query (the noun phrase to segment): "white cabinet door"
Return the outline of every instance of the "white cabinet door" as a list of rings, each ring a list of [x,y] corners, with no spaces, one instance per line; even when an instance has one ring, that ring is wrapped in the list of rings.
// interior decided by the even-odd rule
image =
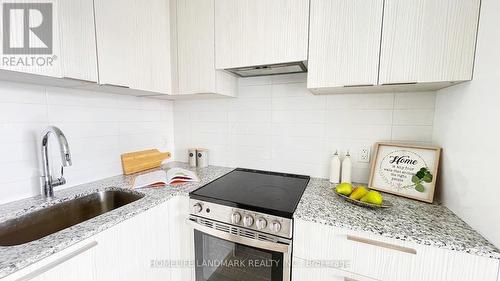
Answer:
[[[190,211],[189,200],[188,196],[178,196],[169,200],[168,204],[169,216],[168,226],[170,230],[170,254],[169,256],[171,260],[180,261],[184,263],[184,266],[180,266],[172,269],[172,281],[177,280],[187,281],[194,280],[194,267],[189,265],[194,265],[194,231],[187,222]]]
[[[94,22],[93,0],[56,0],[43,3],[16,3],[10,3],[10,5],[17,5],[0,16],[3,23],[5,14],[8,18],[4,19],[9,21],[8,31],[9,37],[9,42],[3,42],[7,48],[20,48],[24,46],[24,50],[16,54],[12,53],[1,44],[2,63],[0,69],[39,75],[47,77],[67,78],[92,82],[97,82],[97,65]],[[32,26],[37,24],[48,29],[40,34],[29,30],[29,39],[25,40],[26,23]],[[31,76],[14,76],[14,74],[6,74],[5,77],[16,77],[7,79],[24,82],[28,79],[34,83],[36,79]],[[52,51],[37,53],[41,50],[36,51],[32,48],[44,48],[52,46]],[[24,10],[30,8],[28,21],[24,22]]]
[[[37,275],[32,279],[28,279],[34,281],[88,281],[97,280],[95,276],[94,263],[95,248],[91,248],[79,253],[75,253],[75,256],[70,257],[66,260],[60,264],[39,275]],[[32,273],[32,274],[36,274],[36,271]]]
[[[171,81],[170,64],[170,28],[169,1],[163,0],[142,1],[138,0],[96,0],[95,5],[98,59],[100,84],[131,88],[135,90],[168,94],[170,90]]]
[[[62,77],[67,78],[93,82],[97,83],[98,79],[97,68],[97,60],[95,34],[94,15],[93,0],[58,0],[60,19],[61,47]]]
[[[135,42],[138,38],[136,34],[137,28],[135,13],[135,0],[95,0],[95,13],[98,55],[99,77],[99,83],[118,86],[131,87],[133,83],[132,69],[135,67],[136,55],[134,48]]]
[[[379,84],[389,84],[419,82],[460,81],[472,79],[473,68],[479,12],[480,0],[385,0],[381,51],[380,74]]]
[[[405,280],[410,281],[423,281],[427,280],[440,281],[452,281],[456,280],[467,281],[481,280],[486,281],[495,281],[498,273],[499,261],[466,253],[453,251],[385,238],[377,235],[352,231],[301,220],[295,220],[294,237],[294,255],[298,260],[315,261],[347,261],[334,270],[325,269],[324,265],[316,270],[319,272],[324,271],[334,275],[338,274],[338,269],[346,273],[349,278],[360,279],[354,276],[362,276],[376,280],[395,281]]]
[[[216,69],[221,69],[269,64],[307,60],[309,5],[309,0],[215,0],[215,39]]]
[[[311,2],[309,45],[308,76],[308,88],[324,88],[354,86],[376,85],[378,81],[379,56],[383,9],[383,0],[374,0],[370,1],[360,0],[315,0]]]
[[[177,67],[178,75],[178,94],[188,94],[208,92],[215,92],[214,43],[214,0],[208,0],[200,1],[198,0],[177,0],[177,33],[178,63]]]
[[[97,281],[95,273],[95,258],[96,248],[99,246],[97,242],[92,239],[88,239],[71,246],[44,259],[6,277],[1,279],[3,281],[13,281],[26,280],[47,281]]]
[[[112,281],[114,280],[121,281],[151,280],[166,281],[170,280],[171,272],[168,266],[163,267],[165,263],[170,261],[169,236],[172,230],[169,226],[168,221],[168,213],[169,209],[166,202],[131,218],[99,234],[96,238],[100,247],[96,249],[96,275],[98,280]]]
[[[212,93],[235,96],[236,90],[236,78],[219,70],[215,71],[215,56],[214,33],[215,18],[214,17],[214,0],[177,0],[177,11],[176,15],[177,21],[177,68],[178,88],[175,94],[189,94]],[[233,84],[228,88],[223,87],[226,83]]]
[[[346,271],[342,268],[341,261],[322,261],[322,263],[319,261],[307,261],[300,258],[294,257],[292,271],[292,281],[308,281],[312,280],[317,281],[377,281],[377,280],[368,278],[368,277],[351,273]]]

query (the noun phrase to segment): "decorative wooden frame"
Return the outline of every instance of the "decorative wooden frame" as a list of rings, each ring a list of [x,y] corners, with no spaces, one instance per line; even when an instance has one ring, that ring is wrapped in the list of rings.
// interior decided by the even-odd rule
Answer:
[[[372,164],[368,188],[405,197],[430,203],[433,202],[440,158],[442,149],[438,147],[411,145],[395,143],[375,143],[375,155]],[[428,163],[424,159],[432,157],[432,163]],[[418,196],[420,192],[423,196]],[[415,157],[411,159],[410,155]],[[384,155],[379,154],[384,153]]]

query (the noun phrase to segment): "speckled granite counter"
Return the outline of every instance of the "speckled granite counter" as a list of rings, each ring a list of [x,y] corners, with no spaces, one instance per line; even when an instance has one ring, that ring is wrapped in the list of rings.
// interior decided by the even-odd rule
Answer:
[[[482,256],[500,259],[500,252],[492,245],[445,207],[438,205],[434,205],[385,194],[385,198],[393,203],[394,207],[384,210],[372,210],[356,206],[342,200],[333,193],[329,181],[321,179],[311,179],[295,213],[295,218],[360,231],[364,231],[396,239],[469,253]],[[174,187],[156,188],[147,188],[133,191],[143,193],[145,197],[122,207],[33,242],[13,247],[0,247],[0,279],[16,271],[107,229],[127,219],[166,201],[177,195],[185,195],[203,185],[233,170],[233,168],[211,166],[203,169],[196,169],[201,181],[197,183],[180,184]],[[0,223],[12,218],[64,201],[83,196],[98,191],[120,188],[130,189],[134,176],[117,176],[106,179],[62,190],[56,192],[56,199],[50,202],[40,197],[30,198],[6,204],[0,206]],[[169,165],[187,167],[182,163],[173,163]]]
[[[311,179],[294,215],[295,218],[357,231],[369,232],[386,237],[405,241],[463,252],[491,258],[500,259],[500,251],[443,205],[425,203],[388,194],[383,194],[385,200],[389,200],[394,206],[387,209],[370,209],[354,205],[345,201],[332,192],[333,185],[323,179]]]
[[[163,188],[146,188],[133,191],[145,194],[143,198],[122,207],[101,215],[79,224],[55,233],[38,240],[18,246],[0,247],[0,279],[14,272],[94,235],[138,214],[166,201],[177,195],[185,195],[203,185],[233,170],[229,168],[211,166],[207,168],[196,169],[201,182],[175,185],[175,187],[167,186]],[[55,193],[56,198],[50,202],[41,197],[34,197],[6,204],[0,206],[0,223],[12,218],[64,201],[87,195],[94,192],[118,188],[131,189],[135,176],[117,176],[102,180],[62,190]],[[172,163],[171,165],[187,168],[184,163]]]

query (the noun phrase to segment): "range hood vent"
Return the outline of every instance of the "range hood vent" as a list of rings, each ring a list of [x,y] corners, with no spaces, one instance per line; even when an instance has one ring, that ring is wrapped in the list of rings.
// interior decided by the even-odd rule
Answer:
[[[307,72],[307,69],[303,62],[299,61],[300,62],[294,62],[277,64],[256,66],[249,67],[245,67],[226,69],[225,70],[234,74],[240,77],[251,77],[273,75],[289,74],[298,73],[302,73]]]

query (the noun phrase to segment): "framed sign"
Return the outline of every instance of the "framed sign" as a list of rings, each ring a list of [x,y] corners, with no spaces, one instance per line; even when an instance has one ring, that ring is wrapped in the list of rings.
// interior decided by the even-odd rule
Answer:
[[[440,156],[442,148],[385,143],[377,143],[375,149],[375,157],[372,164],[372,168],[369,183],[369,188],[397,195],[431,203],[433,202],[437,174]]]

